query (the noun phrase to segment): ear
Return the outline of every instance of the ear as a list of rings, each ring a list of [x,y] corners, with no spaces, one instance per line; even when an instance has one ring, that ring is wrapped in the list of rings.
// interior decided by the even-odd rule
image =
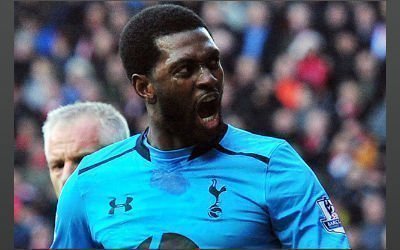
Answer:
[[[144,99],[147,103],[152,104],[156,103],[156,98],[155,89],[153,85],[149,80],[147,76],[139,74],[133,74],[131,79],[132,83],[133,86],[137,94]]]

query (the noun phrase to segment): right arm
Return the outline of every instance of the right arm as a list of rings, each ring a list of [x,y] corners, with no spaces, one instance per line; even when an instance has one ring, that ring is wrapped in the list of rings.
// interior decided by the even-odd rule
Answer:
[[[53,242],[50,248],[52,249],[67,248],[72,248],[76,249],[83,248],[94,248],[99,247],[93,240],[88,223],[83,198],[79,189],[77,170],[68,179],[63,188],[57,205],[57,209],[55,221],[54,237]]]

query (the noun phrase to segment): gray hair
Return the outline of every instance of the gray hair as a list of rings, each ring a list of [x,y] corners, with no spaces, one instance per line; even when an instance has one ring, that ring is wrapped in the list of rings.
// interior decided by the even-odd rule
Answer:
[[[112,105],[99,102],[75,102],[77,103],[62,106],[49,112],[42,128],[43,137],[44,137],[45,152],[47,152],[47,140],[55,124],[61,121],[66,121],[70,122],[84,117],[93,117],[97,118],[100,124],[100,133],[99,137],[101,146],[105,146],[118,141],[128,138],[130,134],[129,128],[126,119]]]

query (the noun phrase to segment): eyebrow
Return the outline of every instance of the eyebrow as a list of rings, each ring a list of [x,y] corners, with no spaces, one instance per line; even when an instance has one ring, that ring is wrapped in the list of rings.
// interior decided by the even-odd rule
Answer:
[[[173,61],[169,67],[171,69],[169,70],[170,72],[180,65],[188,63],[193,63],[198,61],[194,59],[189,55],[185,55],[187,56],[184,56],[178,60],[174,62]],[[219,57],[220,53],[219,50],[214,47],[210,47],[209,49],[206,48],[207,52],[206,50],[204,57],[208,59],[209,58],[211,58],[217,56]]]
[[[95,149],[94,151],[90,152],[83,152],[79,154],[78,154],[72,158],[74,160],[85,157],[86,156],[96,151]]]
[[[77,155],[72,159],[74,160],[85,157],[86,156],[96,151],[96,150],[92,152],[84,152]]]
[[[82,158],[96,151],[96,150],[92,152],[83,152],[73,157],[72,160],[74,161],[78,159]],[[48,163],[49,166],[53,166],[58,164],[60,163],[64,163],[65,161],[66,160],[57,159],[56,160],[50,161]]]
[[[172,63],[171,64],[169,67],[169,71],[171,72],[175,70],[178,66],[185,64],[189,64],[194,63],[197,61],[191,58],[182,58],[180,59],[179,60]]]

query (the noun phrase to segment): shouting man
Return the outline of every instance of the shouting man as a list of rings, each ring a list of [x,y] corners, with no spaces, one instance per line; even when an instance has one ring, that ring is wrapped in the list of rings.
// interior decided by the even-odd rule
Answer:
[[[165,4],[150,7],[133,16],[123,30],[120,39],[120,53],[124,67],[133,87],[146,104],[149,119],[148,128],[142,133],[104,148],[84,158],[64,188],[58,207],[53,248],[124,248],[167,249],[254,248],[258,249],[277,248],[349,248],[348,241],[338,216],[327,194],[312,171],[288,143],[284,140],[252,134],[224,123],[221,114],[221,100],[223,92],[223,70],[221,66],[219,51],[207,26],[193,11],[180,6]]]

